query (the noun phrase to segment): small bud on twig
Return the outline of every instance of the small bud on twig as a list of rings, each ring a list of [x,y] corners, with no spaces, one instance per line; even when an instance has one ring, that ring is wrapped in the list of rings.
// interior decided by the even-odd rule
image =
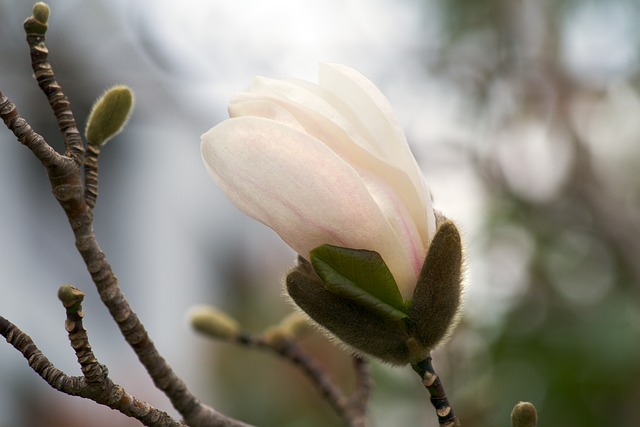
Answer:
[[[87,121],[85,136],[89,144],[99,146],[104,144],[109,140],[122,131],[130,116],[134,103],[134,97],[131,89],[123,85],[117,85],[104,92],[98,99],[94,105]]]
[[[519,402],[514,408],[511,414],[512,427],[537,427],[537,412],[535,407],[532,403],[526,402]]]
[[[43,24],[47,24],[50,13],[49,7],[46,3],[42,2],[37,2],[33,7],[33,17],[38,21]]]
[[[191,309],[188,315],[189,321],[191,325],[196,331],[213,338],[228,341],[237,337],[240,329],[237,321],[225,313],[213,307],[205,306],[198,306]]]
[[[305,315],[299,312],[293,312],[286,316],[276,325],[268,327],[262,334],[263,338],[269,345],[276,346],[280,345],[286,341],[296,341],[302,338],[308,334],[311,328],[311,325]]]
[[[283,332],[285,334],[292,339],[300,339],[305,337],[311,331],[312,327],[307,317],[303,314],[299,312],[292,312],[281,320],[278,326]]]
[[[81,309],[81,304],[84,298],[84,293],[80,290],[76,288],[69,284],[65,284],[60,287],[58,291],[58,297],[67,311],[75,312]]]

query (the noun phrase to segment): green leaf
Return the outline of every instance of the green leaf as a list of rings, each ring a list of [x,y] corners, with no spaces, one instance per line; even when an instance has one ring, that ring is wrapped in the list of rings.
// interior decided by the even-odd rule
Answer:
[[[344,297],[363,305],[382,315],[395,319],[402,319],[407,317],[408,309],[400,293],[394,278],[381,256],[377,252],[344,248],[331,245],[323,245],[313,249],[310,253],[311,262],[315,271],[324,283],[326,289],[337,295]]]

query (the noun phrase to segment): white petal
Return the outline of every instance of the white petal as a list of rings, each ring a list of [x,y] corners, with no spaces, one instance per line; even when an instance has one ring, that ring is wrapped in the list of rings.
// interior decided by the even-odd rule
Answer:
[[[250,216],[272,228],[298,253],[306,257],[311,249],[325,243],[354,248],[378,251],[388,265],[401,289],[412,289],[417,276],[405,243],[401,241],[358,173],[316,138],[280,123],[257,117],[240,117],[224,121],[203,135],[201,148],[206,167],[212,177],[233,203]]]
[[[360,73],[346,66],[337,64],[321,64],[319,74],[319,86],[343,101],[355,116],[359,118],[359,123],[366,128],[366,133],[371,135],[379,152],[383,154],[385,158],[400,162],[407,157],[412,158],[405,136],[393,109],[389,102],[373,83]]]
[[[372,144],[372,139],[367,135],[360,135],[350,122],[352,118],[343,116],[343,109],[338,110],[335,104],[342,102],[330,93],[315,84],[298,80],[276,80],[257,76],[249,90],[250,94],[258,98],[280,101],[287,109],[292,107],[316,113],[338,126],[357,144],[376,155],[380,155]]]
[[[411,152],[405,136],[393,109],[388,100],[371,81],[358,72],[346,66],[337,64],[320,64],[320,86],[342,100],[350,111],[344,115],[353,114],[358,117],[360,124],[367,129],[361,133],[369,133],[373,139],[374,144],[387,161],[397,168],[406,172],[415,188],[415,195],[406,193],[406,199],[418,198],[419,209],[410,209],[426,244],[430,241],[435,232],[435,217],[430,196],[423,176]],[[413,191],[406,189],[403,191],[413,193]]]
[[[432,233],[428,220],[428,211],[431,207],[430,200],[420,192],[425,190],[421,174],[418,178],[423,187],[416,187],[407,171],[381,157],[379,152],[373,148],[370,135],[366,134],[364,139],[352,122],[359,120],[349,109],[342,101],[318,86],[305,82],[293,80],[273,80],[260,77],[255,79],[248,93],[242,94],[242,100],[247,104],[250,100],[258,104],[263,101],[271,111],[275,107],[271,104],[278,104],[285,112],[260,114],[264,117],[272,117],[279,122],[299,128],[303,127],[306,132],[324,143],[346,162],[355,168],[368,186],[373,186],[372,181],[381,178],[386,181],[387,195],[376,200],[393,200],[393,204],[380,204],[383,210],[405,248],[410,249],[411,259],[421,258],[418,270],[422,264]],[[233,100],[229,110],[236,113],[240,110],[233,105],[237,102]],[[408,214],[398,218],[399,209]],[[379,190],[373,188],[370,190],[382,194]],[[350,117],[346,117],[342,114],[347,113]],[[401,208],[400,203],[407,206]],[[359,125],[360,132],[364,129]],[[412,156],[410,160],[415,164]]]
[[[360,171],[359,174],[366,183],[367,189],[385,215],[401,244],[407,257],[406,261],[411,263],[416,279],[419,275],[425,259],[428,246],[424,244],[419,231],[408,208],[408,206],[392,186],[387,182],[378,176],[365,172]],[[413,292],[415,285],[415,281],[408,287],[403,287],[403,283],[399,285],[402,294],[409,297]]]
[[[230,117],[254,116],[272,120],[296,129],[304,132],[304,129],[287,109],[282,107],[276,100],[272,100],[265,97],[256,97],[255,95],[247,93],[241,93],[235,95],[231,100],[228,109]]]
[[[283,98],[277,98],[253,93],[243,94],[241,100],[234,98],[230,107],[234,116],[241,113],[269,118],[304,131],[322,142],[353,168],[360,176],[392,226],[410,259],[417,275],[421,268],[429,241],[429,234],[424,221],[418,223],[423,227],[419,229],[414,218],[424,214],[424,207],[418,194],[407,173],[380,159],[360,144],[355,144],[352,139],[358,135],[346,130],[350,125],[330,104],[322,105],[322,100],[312,103],[322,108],[312,109]],[[292,90],[284,85],[287,92],[298,91],[297,97],[304,97],[305,88],[300,88]],[[275,92],[262,87],[261,93]],[[312,93],[307,97],[315,97]],[[279,81],[277,87],[282,86]]]

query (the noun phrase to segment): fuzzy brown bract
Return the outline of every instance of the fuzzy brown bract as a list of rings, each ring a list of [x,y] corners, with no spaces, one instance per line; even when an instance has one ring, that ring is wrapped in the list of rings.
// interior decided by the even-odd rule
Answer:
[[[320,326],[356,352],[370,355],[390,364],[401,365],[416,363],[423,359],[451,333],[457,322],[461,300],[463,268],[462,244],[460,234],[452,221],[444,221],[438,228],[432,241],[410,304],[409,316],[401,320],[383,316],[359,302],[331,292],[315,271],[311,263],[299,256],[298,264],[287,276],[286,289],[295,304]]]

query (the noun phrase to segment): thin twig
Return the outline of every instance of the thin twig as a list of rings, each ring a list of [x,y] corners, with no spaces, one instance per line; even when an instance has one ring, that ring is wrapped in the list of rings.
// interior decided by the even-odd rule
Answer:
[[[429,392],[431,396],[430,400],[436,411],[439,424],[447,427],[460,426],[459,420],[455,417],[454,412],[447,398],[446,393],[438,375],[435,372],[432,365],[432,358],[430,356],[420,362],[412,365],[412,367],[420,376],[425,387]]]
[[[23,22],[27,40],[30,49],[31,63],[35,78],[39,86],[46,96],[57,120],[59,128],[63,135],[66,149],[64,154],[72,159],[79,165],[83,163],[84,153],[84,145],[74,117],[70,107],[70,103],[55,78],[53,70],[48,61],[48,50],[44,42],[48,24],[31,16]]]
[[[353,363],[355,375],[355,389],[353,393],[349,398],[348,409],[351,416],[354,420],[354,426],[364,427],[367,425],[366,412],[369,399],[372,387],[372,380],[367,360],[358,356],[353,356]]]
[[[8,129],[12,131],[20,143],[30,149],[36,157],[46,167],[50,174],[65,173],[66,170],[73,166],[67,157],[62,156],[46,143],[43,137],[35,132],[27,122],[27,121],[20,116],[14,104],[0,91],[0,116]]]
[[[118,411],[126,415],[137,419],[147,426],[160,427],[185,427],[183,423],[173,420],[169,415],[130,395],[121,387],[113,383],[107,376],[106,369],[102,368],[103,372],[99,377],[94,377],[90,380],[88,376],[69,376],[55,367],[37,347],[29,336],[8,320],[0,315],[0,333],[6,340],[11,345],[27,359],[29,366],[54,389],[70,395],[89,399]]]
[[[71,346],[74,350],[84,376],[90,384],[101,385],[108,374],[106,367],[100,364],[94,354],[90,345],[87,332],[83,325],[83,317],[84,315],[81,304],[84,298],[84,294],[79,290],[68,285],[60,287],[58,295],[65,308],[66,314],[65,329],[67,332]]]
[[[309,354],[303,351],[295,341],[286,339],[270,342],[260,335],[243,332],[236,337],[236,343],[243,345],[268,350],[274,352],[292,363],[300,369],[314,385],[321,395],[349,427],[363,427],[367,425],[364,414],[368,392],[361,391],[363,395],[359,397],[357,405],[352,406],[352,402],[336,385],[327,374]],[[364,380],[365,372],[356,370],[356,376],[361,384],[369,384]],[[364,402],[360,402],[360,398],[364,398]]]

